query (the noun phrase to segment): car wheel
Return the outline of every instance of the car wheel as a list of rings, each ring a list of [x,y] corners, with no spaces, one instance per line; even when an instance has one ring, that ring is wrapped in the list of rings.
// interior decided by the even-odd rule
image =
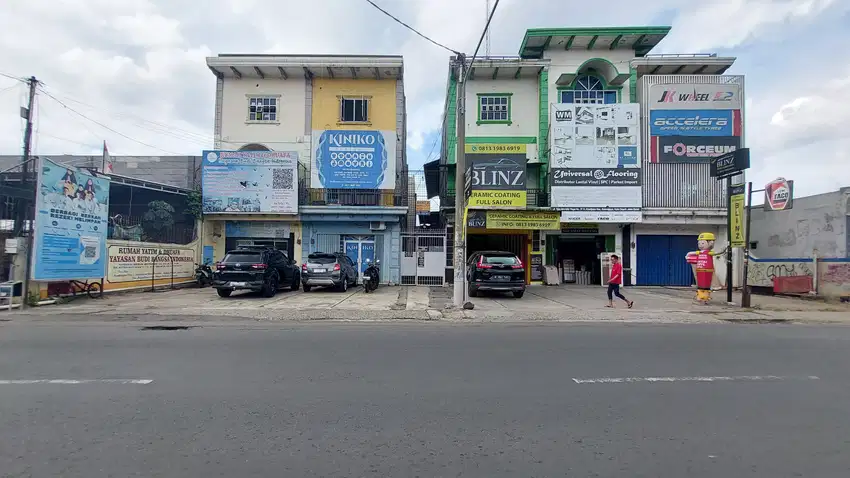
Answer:
[[[513,297],[518,299],[523,297],[525,291],[523,290],[519,291],[514,291],[513,293]]]
[[[339,290],[342,292],[346,292],[348,288],[348,279],[347,277],[343,277],[339,287]]]
[[[303,291],[306,292],[310,292],[311,288],[311,286],[304,284],[303,287]]]
[[[228,289],[217,289],[217,292],[219,296],[225,298],[230,297],[232,290]]]
[[[269,298],[273,297],[276,293],[278,288],[278,280],[276,275],[272,274],[267,280],[264,284],[262,292],[263,296]]]
[[[468,293],[469,297],[477,297],[478,295],[478,290],[474,288],[474,286],[470,284],[468,287]]]

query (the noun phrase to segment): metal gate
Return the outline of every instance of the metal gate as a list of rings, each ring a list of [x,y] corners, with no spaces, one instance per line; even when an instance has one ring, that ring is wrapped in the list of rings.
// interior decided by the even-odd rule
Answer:
[[[429,230],[402,234],[401,281],[403,285],[441,286],[445,284],[446,252],[446,230]]]

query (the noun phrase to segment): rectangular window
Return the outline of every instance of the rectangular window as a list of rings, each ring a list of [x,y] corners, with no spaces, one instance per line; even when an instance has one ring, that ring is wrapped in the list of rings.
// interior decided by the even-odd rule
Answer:
[[[277,122],[277,117],[278,97],[249,97],[249,112],[248,121],[254,121]]]
[[[369,102],[368,98],[362,97],[342,97],[340,100],[340,122],[353,122],[364,123],[369,121]]]
[[[495,94],[491,95],[479,95],[478,100],[479,104],[478,123],[505,123],[510,124],[510,106],[511,96],[504,94]]]
[[[565,90],[560,92],[560,103],[594,104],[613,104],[617,103],[617,92],[613,90],[593,90],[589,91],[577,90]]]

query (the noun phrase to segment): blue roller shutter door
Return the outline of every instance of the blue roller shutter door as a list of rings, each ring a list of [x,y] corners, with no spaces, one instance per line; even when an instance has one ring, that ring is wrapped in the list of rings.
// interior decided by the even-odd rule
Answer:
[[[693,275],[691,267],[685,260],[685,255],[696,249],[697,236],[685,235],[637,235],[637,285],[660,286],[690,286],[693,282]]]

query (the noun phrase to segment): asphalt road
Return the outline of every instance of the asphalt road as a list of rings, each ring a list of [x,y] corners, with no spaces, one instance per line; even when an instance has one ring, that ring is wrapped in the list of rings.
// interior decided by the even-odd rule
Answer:
[[[841,477],[850,475],[850,328],[783,325],[534,325],[415,323],[378,324],[313,323],[256,327],[207,327],[181,331],[143,331],[127,325],[37,325],[0,322],[0,472],[1,476],[124,477],[134,476],[203,477],[366,477],[555,477]],[[100,382],[66,383],[23,382],[50,379],[71,380],[134,379],[151,383]]]

